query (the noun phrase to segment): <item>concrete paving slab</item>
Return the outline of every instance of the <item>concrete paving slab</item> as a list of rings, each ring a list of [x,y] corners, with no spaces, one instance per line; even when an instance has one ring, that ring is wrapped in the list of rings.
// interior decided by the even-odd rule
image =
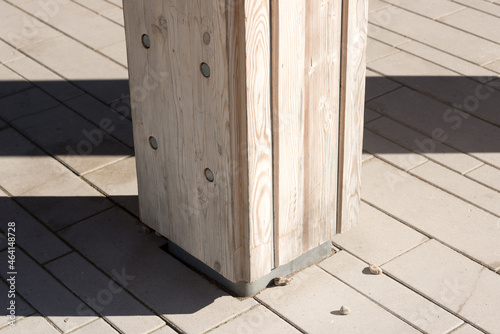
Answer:
[[[386,117],[382,117],[366,125],[366,127],[380,135],[389,139],[410,150],[418,153],[451,169],[463,174],[482,165],[482,162],[470,156],[440,142],[413,130],[405,126]],[[382,152],[390,153],[389,149]]]
[[[133,154],[132,150],[109,135],[116,126],[111,119],[104,116],[97,125],[91,123],[73,111],[64,106],[60,106],[43,112],[20,118],[13,122],[16,128],[45,150],[65,163],[78,173],[83,174],[122,159]]]
[[[256,296],[257,299],[291,321],[302,330],[309,333],[330,333],[334,332],[343,333],[418,333],[418,331],[332,276],[316,266],[312,266],[294,275],[292,282],[286,286],[270,288],[265,290]],[[348,315],[343,315],[338,311],[345,304],[352,312]]]
[[[472,205],[429,184],[399,170],[377,159],[374,158],[363,164],[362,176],[363,188],[362,198],[367,202],[380,209],[390,213],[394,217],[464,253],[493,270],[500,268],[500,229],[497,224],[498,218]]]
[[[19,269],[19,272],[16,276],[16,290],[25,297],[29,303],[35,307],[43,316],[47,318],[60,330],[65,334],[88,323],[96,319],[95,314],[85,305],[81,306],[82,301],[77,298],[39,265],[26,255],[20,249],[16,249],[16,265]],[[3,260],[0,264],[1,271],[0,274],[5,280],[8,277],[7,262]],[[7,257],[5,251],[1,253],[3,258]],[[20,323],[30,318],[18,322]]]
[[[5,66],[0,64],[0,77],[3,79],[0,82],[0,97],[8,96],[22,91],[33,85],[22,77]],[[6,112],[13,113],[13,110],[9,110],[6,108],[2,107],[3,112],[2,114],[7,117]],[[0,99],[1,102],[4,99]]]
[[[38,334],[56,334],[60,332],[54,327],[43,317],[39,315],[33,315],[16,323],[16,326],[7,326],[1,329],[0,333],[5,334],[32,334],[35,327]]]
[[[124,333],[137,334],[146,334],[166,324],[161,318],[154,314],[126,291],[122,287],[127,284],[118,285],[115,278],[111,278],[105,275],[81,256],[75,253],[71,253],[48,264],[46,268],[68,288],[80,298],[85,301],[100,315],[104,317],[118,329]]]
[[[500,275],[496,274],[436,241],[431,240],[383,266],[384,270],[395,276],[438,303],[445,306],[486,331],[492,333],[500,331],[500,324],[497,317],[500,306],[500,289],[496,288],[500,285]]]
[[[7,221],[16,223],[15,235],[17,244],[19,245],[39,263],[44,263],[58,257],[71,251],[68,245],[64,243],[54,234],[22,208],[11,198],[7,197],[4,193],[0,191],[0,211]],[[7,232],[7,224],[0,224],[0,230],[5,233]]]
[[[112,199],[139,217],[138,195],[138,191],[136,170],[135,157],[131,157],[114,164],[110,165],[91,173],[85,175],[84,178],[105,193]]]
[[[390,310],[413,326],[426,333],[440,333],[445,334],[463,324],[463,321],[440,307],[409,289],[403,285],[383,274],[379,275],[370,274],[366,263],[359,260],[346,252],[342,251],[327,259],[318,264],[322,268],[363,294],[374,300],[385,308]]]
[[[334,235],[333,242],[342,248],[371,264],[380,265],[402,254],[428,240],[427,237],[367,204],[362,201],[360,212],[360,220],[356,228],[345,233]]]
[[[150,240],[156,237],[152,234],[145,234],[139,222],[121,209],[115,208],[59,232],[61,236],[109,275],[115,270],[124,269],[126,274],[135,278],[126,285],[129,291],[157,313],[162,315],[181,329],[189,333],[201,333],[223,323],[254,306],[257,302],[250,298],[241,300],[232,297],[176,260],[157,246]]]
[[[302,333],[263,306],[259,305],[220,326],[208,332],[209,334],[242,333],[263,333],[270,332],[278,334],[297,334]]]

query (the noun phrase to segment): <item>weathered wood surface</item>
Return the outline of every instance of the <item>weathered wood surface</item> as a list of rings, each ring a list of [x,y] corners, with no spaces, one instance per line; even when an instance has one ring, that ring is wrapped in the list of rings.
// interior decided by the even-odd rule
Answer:
[[[273,0],[273,52],[274,56],[273,75],[274,178],[275,200],[275,224],[278,230],[276,263],[284,264],[331,238],[335,232],[336,216],[337,150],[339,103],[341,1]]]
[[[366,28],[365,1],[275,0],[124,0],[125,16],[141,218],[145,223],[230,280],[252,282],[270,272],[274,267],[287,263],[331,238],[337,230],[337,216],[346,220],[341,229],[346,230],[357,218],[360,155],[361,151],[362,101],[364,78],[364,52]],[[204,77],[199,69],[202,62],[210,65],[210,77]],[[142,34],[149,34],[151,46],[148,50],[141,43]],[[214,172],[214,182],[207,181],[204,174],[206,167]],[[153,149],[148,141],[151,135],[157,139],[158,149]],[[345,40],[341,47],[341,30]],[[350,90],[346,95],[341,86]],[[348,50],[354,42],[354,50]]]
[[[364,107],[366,64],[366,54],[368,11],[368,0],[343,0],[342,17],[342,53],[340,114],[339,175],[338,191],[339,195],[338,207],[337,229],[339,233],[349,230],[357,223],[359,216],[361,177]]]

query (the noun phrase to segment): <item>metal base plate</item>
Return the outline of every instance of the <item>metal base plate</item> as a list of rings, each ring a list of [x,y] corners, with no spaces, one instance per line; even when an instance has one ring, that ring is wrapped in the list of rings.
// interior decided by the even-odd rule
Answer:
[[[235,283],[227,279],[216,271],[181,248],[169,240],[167,245],[162,247],[169,253],[183,262],[193,267],[202,273],[215,281],[225,287],[236,296],[241,297],[248,297],[256,294],[267,287],[272,280],[276,277],[280,277],[287,276],[308,266],[315,262],[331,255],[333,250],[331,241],[326,242],[303,254],[294,260],[286,264],[280,266],[274,269],[268,274],[261,278],[251,283],[241,281]]]

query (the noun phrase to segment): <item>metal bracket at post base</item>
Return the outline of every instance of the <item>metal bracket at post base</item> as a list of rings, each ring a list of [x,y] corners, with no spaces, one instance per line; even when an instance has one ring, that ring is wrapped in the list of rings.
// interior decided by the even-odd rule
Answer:
[[[328,241],[308,251],[292,261],[276,268],[266,275],[251,283],[243,281],[237,282],[233,282],[227,279],[216,271],[184,250],[173,242],[168,241],[167,245],[162,248],[181,261],[189,265],[215,281],[225,287],[237,297],[249,297],[254,295],[266,288],[275,277],[280,277],[287,276],[331,255],[333,250],[331,241]]]

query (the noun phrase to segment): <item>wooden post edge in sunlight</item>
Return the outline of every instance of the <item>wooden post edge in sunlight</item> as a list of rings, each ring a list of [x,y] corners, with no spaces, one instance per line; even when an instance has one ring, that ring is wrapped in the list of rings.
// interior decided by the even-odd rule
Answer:
[[[169,252],[221,283],[238,295],[249,296],[265,288],[274,277],[287,275],[331,254],[331,239],[337,233],[346,231],[355,225],[359,216],[361,162],[367,29],[367,0],[124,0],[124,5],[134,138],[139,190],[140,217],[143,222],[167,238]]]

